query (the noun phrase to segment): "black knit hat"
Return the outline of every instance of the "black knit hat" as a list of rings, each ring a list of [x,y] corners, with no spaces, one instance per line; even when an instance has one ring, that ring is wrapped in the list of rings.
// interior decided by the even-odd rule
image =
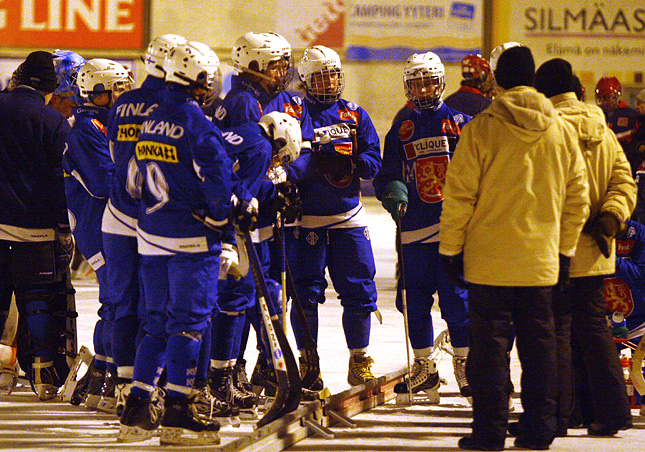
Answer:
[[[534,86],[536,90],[542,93],[548,98],[567,92],[575,92],[573,81],[572,65],[567,61],[559,58],[554,58],[542,64],[537,70],[535,75]]]
[[[494,75],[497,83],[501,88],[508,89],[521,85],[528,86],[533,86],[533,81],[535,68],[535,64],[530,49],[524,46],[520,46],[507,49],[499,57]]]
[[[21,65],[19,76],[20,84],[26,85],[43,92],[48,93],[53,93],[57,86],[57,80],[53,62],[53,57],[51,53],[43,51],[36,51],[29,54],[26,59]]]

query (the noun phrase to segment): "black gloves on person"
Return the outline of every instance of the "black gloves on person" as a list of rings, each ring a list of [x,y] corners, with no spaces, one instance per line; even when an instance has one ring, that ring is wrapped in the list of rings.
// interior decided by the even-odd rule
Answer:
[[[355,174],[361,174],[364,170],[366,166],[364,161],[360,156],[354,155],[344,154],[334,151],[321,151],[312,153],[312,160],[314,169],[318,172],[327,174],[336,180]]]
[[[590,224],[585,225],[585,230],[595,241],[602,254],[607,258],[611,255],[611,247],[613,240],[618,234],[620,230],[621,224],[620,220],[612,213],[608,211],[604,211],[597,214]]]
[[[570,281],[569,273],[570,271],[570,262],[571,258],[565,255],[559,254],[559,269],[558,280],[554,289],[556,293],[563,293],[567,291],[569,287]]]
[[[455,286],[466,289],[467,285],[464,279],[464,274],[463,253],[460,254],[449,256],[441,254],[440,257],[441,263],[445,272],[449,279]]]
[[[287,181],[276,184],[276,195],[273,202],[273,208],[274,216],[279,212],[285,223],[292,223],[302,218],[301,210],[302,202],[298,190],[297,185],[291,182]]]

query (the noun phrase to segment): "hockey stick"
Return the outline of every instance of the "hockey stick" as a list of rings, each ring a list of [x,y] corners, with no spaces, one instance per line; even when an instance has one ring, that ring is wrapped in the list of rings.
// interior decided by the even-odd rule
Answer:
[[[273,403],[256,425],[259,429],[287,413],[295,410],[299,404],[302,391],[297,366],[292,352],[277,317],[271,315],[266,299],[269,295],[257,252],[251,239],[250,234],[247,230],[243,235],[247,250],[257,292],[257,296],[262,316],[263,323],[267,334],[278,385]]]
[[[287,294],[286,271],[286,254],[284,249],[281,245],[281,257],[280,255],[281,263],[281,285],[282,289],[281,293],[282,309],[282,320],[283,330],[286,336],[287,332]],[[274,225],[273,235],[280,235],[280,242],[282,242],[282,233],[284,226],[284,220],[280,214],[275,220]],[[280,227],[277,227],[277,224],[280,224]]]
[[[303,328],[304,337],[303,337],[305,357],[308,365],[307,372],[302,377],[302,387],[308,389],[313,385],[320,374],[320,361],[316,343],[313,338],[305,317],[304,310],[297,294],[295,285],[290,268],[288,260],[286,258],[284,242],[281,229],[274,232],[274,239],[283,256],[284,267],[289,290],[291,291],[291,296],[300,322]]]
[[[410,350],[410,344],[409,329],[406,284],[403,259],[402,234],[401,218],[405,213],[407,208],[406,204],[400,203],[398,206],[398,213],[396,223],[397,235],[396,242],[397,250],[399,257],[399,280],[401,288],[401,295],[405,334],[406,352],[408,370],[407,375],[407,390],[410,403],[411,403],[412,399],[411,379],[412,373]]]

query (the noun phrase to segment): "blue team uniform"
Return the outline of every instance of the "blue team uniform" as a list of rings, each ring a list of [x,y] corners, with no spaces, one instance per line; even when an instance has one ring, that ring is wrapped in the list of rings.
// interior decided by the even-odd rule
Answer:
[[[302,201],[302,219],[299,224],[297,258],[294,267],[295,285],[307,317],[307,322],[316,340],[318,329],[318,303],[324,303],[326,290],[325,268],[329,268],[330,276],[343,306],[343,323],[348,349],[361,349],[369,346],[370,324],[370,313],[376,310],[377,293],[374,281],[375,267],[365,211],[360,201],[360,179],[372,179],[381,168],[380,143],[376,130],[367,112],[355,103],[342,99],[332,103],[323,104],[307,97],[304,102],[310,112],[315,132],[313,147],[316,152],[337,152],[342,154],[358,156],[365,164],[361,173],[348,175],[338,179],[328,174],[317,173],[308,168],[304,170],[306,175],[297,182]],[[299,349],[303,348],[303,333],[298,316],[292,313],[292,322]],[[328,134],[332,141],[321,148],[320,137]]]
[[[433,303],[433,294],[437,291],[442,315],[448,326],[453,347],[468,347],[468,327],[467,292],[450,283],[439,261],[439,225],[443,196],[441,191],[445,182],[446,169],[458,141],[463,126],[471,117],[452,109],[443,103],[436,111],[412,109],[393,124],[385,139],[383,165],[373,182],[377,198],[382,199],[387,183],[396,180],[404,182],[408,190],[408,200],[407,212],[401,219],[402,258],[405,271],[410,338],[413,349],[425,349],[432,345],[434,336],[430,311]],[[399,283],[396,306],[402,311],[401,288]]]
[[[637,222],[628,219],[626,222],[627,230],[617,237],[616,251],[617,250],[616,272],[615,276],[627,284],[631,290],[634,308],[631,314],[626,317],[626,321],[630,339],[639,338],[645,333],[645,226]]]
[[[466,85],[462,85],[458,90],[446,98],[444,101],[446,105],[455,110],[466,114],[472,117],[474,117],[489,106],[492,101],[485,96],[481,91],[476,88]]]
[[[141,397],[149,397],[158,371],[166,365],[169,395],[186,397],[194,382],[202,335],[207,329],[211,314],[217,307],[217,276],[219,272],[220,234],[208,228],[192,216],[194,211],[206,211],[215,221],[226,224],[230,209],[230,201],[233,188],[233,164],[226,155],[220,130],[207,119],[195,101],[174,85],[163,94],[163,99],[151,115],[143,123],[136,149],[137,164],[144,181],[138,217],[137,236],[145,303],[145,335],[137,349],[132,392]]]
[[[105,366],[104,362],[111,356],[112,323],[114,319],[114,313],[110,298],[101,229],[101,220],[109,197],[110,183],[114,169],[114,165],[110,156],[106,127],[108,116],[108,109],[100,107],[87,105],[74,108],[75,123],[67,139],[67,149],[63,156],[63,166],[65,173],[65,188],[71,228],[79,249],[96,273],[99,285],[100,319],[95,328],[94,343],[98,368]]]
[[[107,278],[114,309],[113,356],[120,377],[132,379],[132,375],[139,329],[139,309],[144,303],[140,304],[139,267],[136,232],[140,193],[140,178],[135,155],[135,148],[143,121],[148,118],[158,105],[165,91],[165,81],[160,78],[148,76],[140,88],[125,93],[116,100],[110,112],[108,123],[108,136],[114,167],[114,172],[110,182],[109,199],[103,216],[102,225],[104,251],[107,263]]]
[[[611,112],[604,111],[608,127],[615,133],[624,150],[632,169],[632,175],[636,178],[636,172],[643,160],[643,154],[638,152],[638,143],[634,141],[634,137],[638,135],[639,129],[644,126],[640,124],[638,112],[634,109],[630,107],[621,99],[617,108]]]

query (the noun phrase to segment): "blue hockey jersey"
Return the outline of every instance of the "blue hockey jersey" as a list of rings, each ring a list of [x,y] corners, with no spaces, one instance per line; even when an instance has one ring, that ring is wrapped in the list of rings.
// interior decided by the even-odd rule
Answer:
[[[315,133],[313,148],[314,152],[327,152],[320,149],[320,138],[325,135],[329,135],[333,151],[348,155],[358,155],[365,163],[365,168],[361,174],[356,174],[336,180],[329,175],[316,173],[309,169],[305,177],[300,178],[298,185],[303,204],[302,208],[303,216],[301,225],[308,228],[327,227],[358,227],[365,226],[365,216],[359,201],[360,179],[372,179],[381,168],[380,141],[375,128],[368,114],[364,109],[353,102],[341,99],[331,104],[325,104],[306,98],[305,103],[312,119]],[[298,166],[303,162],[296,160],[293,166]]]
[[[211,218],[225,225],[230,211],[230,201],[233,190],[233,164],[227,156],[221,132],[212,122],[207,119],[196,102],[180,89],[171,88],[165,92],[162,102],[143,123],[136,149],[137,164],[144,180],[138,219],[138,235],[139,253],[146,255],[168,255],[178,253],[193,253],[206,252],[219,241],[220,235],[205,226],[193,217],[193,212],[199,210],[208,212]]]
[[[471,118],[465,114],[455,111],[443,103],[437,111],[412,109],[395,122],[386,136],[384,147],[383,164],[381,169],[374,179],[373,184],[377,198],[382,199],[387,184],[395,179],[404,182],[408,190],[408,203],[407,212],[401,220],[402,226],[402,244],[439,242],[439,223],[443,200],[442,189],[445,183],[447,166],[455,149],[463,127]]]
[[[141,176],[138,170],[135,154],[135,148],[143,121],[148,118],[157,107],[166,91],[164,79],[148,76],[144,81],[140,88],[129,91],[121,95],[115,102],[111,110],[108,121],[108,135],[111,157],[115,166],[113,176],[110,182],[110,196],[103,220],[103,232],[136,237],[136,228],[141,188]]]
[[[631,290],[634,307],[633,312],[626,319],[627,326],[630,332],[630,338],[635,337],[639,337],[645,334],[645,226],[637,222],[628,219],[626,222],[627,229],[617,237],[616,242],[617,259],[615,276],[628,285]]]
[[[466,85],[462,85],[459,90],[447,97],[444,101],[446,105],[455,110],[466,114],[472,117],[474,117],[489,106],[492,101],[486,97],[485,97],[483,93],[477,89]]]

